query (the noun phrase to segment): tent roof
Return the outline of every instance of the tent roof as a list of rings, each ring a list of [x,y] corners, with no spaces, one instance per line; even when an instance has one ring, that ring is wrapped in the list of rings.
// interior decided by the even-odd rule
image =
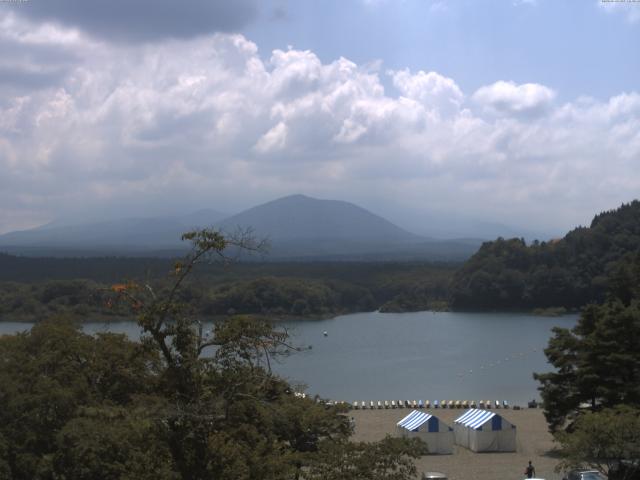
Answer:
[[[406,429],[412,431],[418,428],[430,419],[432,415],[425,412],[421,412],[414,410],[411,413],[402,419],[397,423],[398,426]]]
[[[461,416],[457,418],[454,422],[473,429],[477,429],[481,427],[490,420],[497,415],[496,413],[484,410],[478,409],[471,409]]]

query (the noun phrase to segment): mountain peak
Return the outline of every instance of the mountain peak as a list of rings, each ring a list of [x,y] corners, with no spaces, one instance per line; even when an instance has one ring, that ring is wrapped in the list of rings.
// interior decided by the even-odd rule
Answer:
[[[312,197],[303,194],[297,193],[298,194],[293,194],[278,198],[278,199],[273,200],[274,202],[279,201],[288,201],[307,200],[315,200],[320,201],[322,200]]]
[[[301,194],[293,194],[259,205],[221,221],[218,212],[207,209],[180,216],[114,220],[107,222],[54,227],[0,235],[0,247],[14,252],[60,252],[65,256],[70,251],[101,253],[130,252],[136,255],[153,255],[165,251],[172,255],[186,246],[178,240],[187,229],[211,226],[232,233],[238,228],[252,228],[256,237],[270,239],[269,257],[275,259],[337,259],[419,258],[468,257],[476,247],[465,244],[444,246],[404,230],[385,219],[357,205],[344,201],[320,199]]]
[[[419,237],[398,227],[385,219],[349,202],[317,199],[301,194],[296,194],[277,199],[254,207],[224,220],[220,225],[225,229],[237,227],[252,227],[257,234],[267,236],[272,239],[338,239],[354,241],[365,241],[375,243],[416,241]]]

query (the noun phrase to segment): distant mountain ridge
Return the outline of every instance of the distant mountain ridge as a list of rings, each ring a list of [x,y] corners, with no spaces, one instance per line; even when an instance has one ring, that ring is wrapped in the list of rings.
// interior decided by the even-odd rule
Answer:
[[[302,239],[343,239],[375,242],[417,242],[424,238],[409,232],[359,206],[345,201],[317,199],[298,194],[277,199],[249,209],[219,222],[218,226],[226,230],[239,226],[251,226],[258,235],[265,235],[274,240],[281,239],[291,240]]]
[[[138,249],[147,248],[180,248],[180,237],[186,230],[207,225],[211,226],[222,219],[225,215],[213,210],[206,209],[182,216],[176,216],[141,218],[128,218],[80,224],[60,224],[54,223],[48,224],[28,230],[12,232],[0,236],[0,247],[7,246],[29,248],[80,248],[85,249],[129,247]]]
[[[10,233],[0,236],[0,251],[30,255],[38,254],[72,256],[74,251],[80,256],[113,255],[121,254],[139,256],[179,256],[186,246],[179,241],[181,234],[190,229],[214,226],[230,234],[238,228],[251,228],[257,238],[267,238],[270,242],[269,259],[320,260],[383,260],[402,259],[459,260],[469,257],[481,243],[480,241],[438,241],[412,233],[365,209],[349,202],[317,199],[302,195],[291,195],[256,206],[224,219],[217,212],[203,211],[182,217],[164,217],[118,220],[80,225],[50,225],[26,231]]]

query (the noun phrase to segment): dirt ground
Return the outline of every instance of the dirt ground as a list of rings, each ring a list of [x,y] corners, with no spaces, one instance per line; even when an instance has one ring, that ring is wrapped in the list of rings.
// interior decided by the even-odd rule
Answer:
[[[517,451],[512,453],[475,453],[462,447],[454,446],[454,453],[450,455],[429,455],[419,458],[416,463],[419,472],[428,471],[437,471],[447,474],[449,480],[518,480],[524,478],[524,471],[530,459],[536,469],[536,477],[548,480],[561,480],[562,474],[553,471],[558,461],[553,455],[554,442],[547,430],[547,425],[541,409],[526,409],[520,410],[502,409],[497,411],[517,428],[516,440],[517,444]],[[381,439],[387,434],[395,435],[397,422],[412,410],[404,409],[372,410],[353,410],[348,414],[355,418],[355,432],[353,439],[357,441],[375,441]],[[452,427],[453,421],[466,411],[461,409],[433,409],[427,410]]]

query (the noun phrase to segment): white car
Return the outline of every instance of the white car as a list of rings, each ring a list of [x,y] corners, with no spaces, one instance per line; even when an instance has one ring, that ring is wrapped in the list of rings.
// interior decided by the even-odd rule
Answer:
[[[605,480],[601,473],[596,470],[572,470],[567,473],[563,478],[563,480]]]

